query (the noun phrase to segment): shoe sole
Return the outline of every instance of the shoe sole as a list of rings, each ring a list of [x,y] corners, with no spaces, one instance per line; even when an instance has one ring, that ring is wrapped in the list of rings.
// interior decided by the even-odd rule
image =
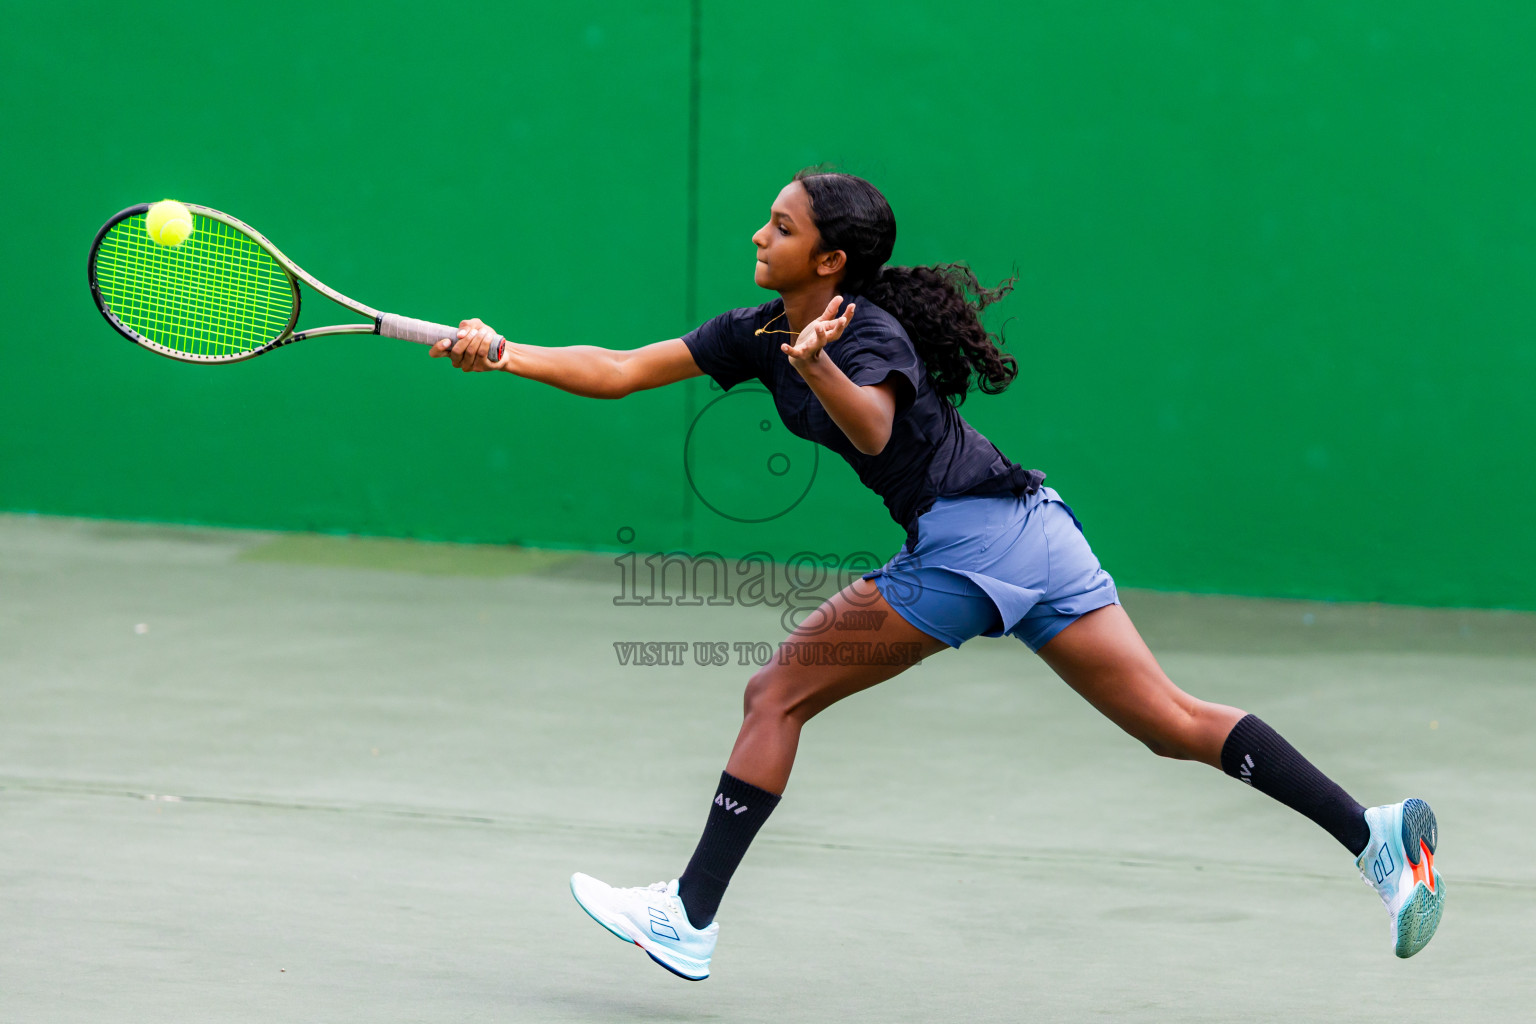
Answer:
[[[593,920],[616,937],[641,949],[654,962],[680,978],[691,981],[701,981],[707,979],[709,975],[690,975],[669,963],[650,948],[640,935],[630,933],[628,922],[622,921],[617,922],[617,926],[606,921],[595,913],[584,903],[576,892],[574,882],[570,886],[573,897],[584,912]]]
[[[1433,811],[1425,801],[1416,798],[1405,801],[1402,811],[1401,837],[1405,856],[1412,867],[1415,884],[1413,894],[1398,914],[1396,956],[1407,959],[1423,949],[1434,935],[1443,913],[1445,885],[1433,862],[1438,838],[1437,822]]]

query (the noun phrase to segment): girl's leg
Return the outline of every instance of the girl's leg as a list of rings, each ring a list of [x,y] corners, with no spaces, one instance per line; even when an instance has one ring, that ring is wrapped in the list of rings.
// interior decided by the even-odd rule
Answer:
[[[744,720],[711,806],[704,833],[679,883],[679,895],[692,926],[703,929],[712,921],[731,877],[788,782],[803,725],[838,700],[891,678],[948,645],[911,626],[892,609],[872,582],[860,579],[831,598],[779,646],[774,659],[751,677],[744,695]],[[859,628],[835,628],[856,621]]]
[[[911,625],[892,609],[872,582],[860,579],[831,598],[781,644],[774,659],[751,677],[744,694],[744,718],[725,771],[771,793],[782,793],[790,775],[801,729],[807,721],[839,700],[892,678],[922,659],[947,648],[945,644]],[[878,622],[876,628],[836,628],[856,619],[861,626]],[[858,664],[856,654],[866,643],[870,659]],[[848,655],[849,664],[837,664],[839,652]],[[874,658],[874,645],[881,645],[885,653]],[[858,613],[852,620],[845,615],[850,611]]]
[[[1181,691],[1167,676],[1121,606],[1116,604],[1087,613],[1043,646],[1038,654],[1058,675],[1106,717],[1159,756],[1198,761],[1220,769],[1222,746],[1235,724],[1246,715],[1242,710],[1201,700]]]
[[[1319,771],[1264,722],[1236,708],[1207,702],[1184,693],[1167,677],[1121,606],[1111,605],[1083,615],[1040,649],[1041,658],[1095,708],[1160,756],[1200,761],[1246,782],[1317,822],[1357,856],[1371,837],[1362,806]]]

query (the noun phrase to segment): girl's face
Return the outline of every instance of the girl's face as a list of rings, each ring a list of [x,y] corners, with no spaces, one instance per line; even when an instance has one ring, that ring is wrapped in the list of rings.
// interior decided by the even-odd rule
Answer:
[[[791,182],[783,188],[772,205],[768,222],[751,237],[758,251],[754,279],[758,286],[783,293],[797,291],[841,272],[845,256],[840,250],[829,253],[820,252],[820,237],[812,219],[809,196],[801,183]]]

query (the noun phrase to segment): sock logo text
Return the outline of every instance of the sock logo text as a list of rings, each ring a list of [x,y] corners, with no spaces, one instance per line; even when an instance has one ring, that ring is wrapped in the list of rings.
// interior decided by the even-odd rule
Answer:
[[[722,793],[717,793],[717,797],[713,801],[715,805],[720,806],[727,811],[738,815],[749,809],[746,805],[741,804],[737,801],[724,797]]]

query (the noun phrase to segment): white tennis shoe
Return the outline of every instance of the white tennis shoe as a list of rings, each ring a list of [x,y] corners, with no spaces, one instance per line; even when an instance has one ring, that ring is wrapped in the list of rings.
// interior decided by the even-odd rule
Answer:
[[[692,926],[678,896],[678,881],[658,882],[647,887],[615,888],[578,871],[571,878],[570,885],[573,896],[586,913],[617,937],[637,945],[654,961],[680,977],[696,981],[708,978],[711,958],[720,927],[716,921],[700,931]]]
[[[1437,820],[1425,800],[1409,799],[1401,803],[1368,808],[1365,813],[1371,840],[1355,862],[1364,880],[1374,887],[1387,908],[1395,954],[1402,958],[1412,957],[1432,939],[1442,915],[1445,891],[1444,882],[1433,864],[1438,837]]]

